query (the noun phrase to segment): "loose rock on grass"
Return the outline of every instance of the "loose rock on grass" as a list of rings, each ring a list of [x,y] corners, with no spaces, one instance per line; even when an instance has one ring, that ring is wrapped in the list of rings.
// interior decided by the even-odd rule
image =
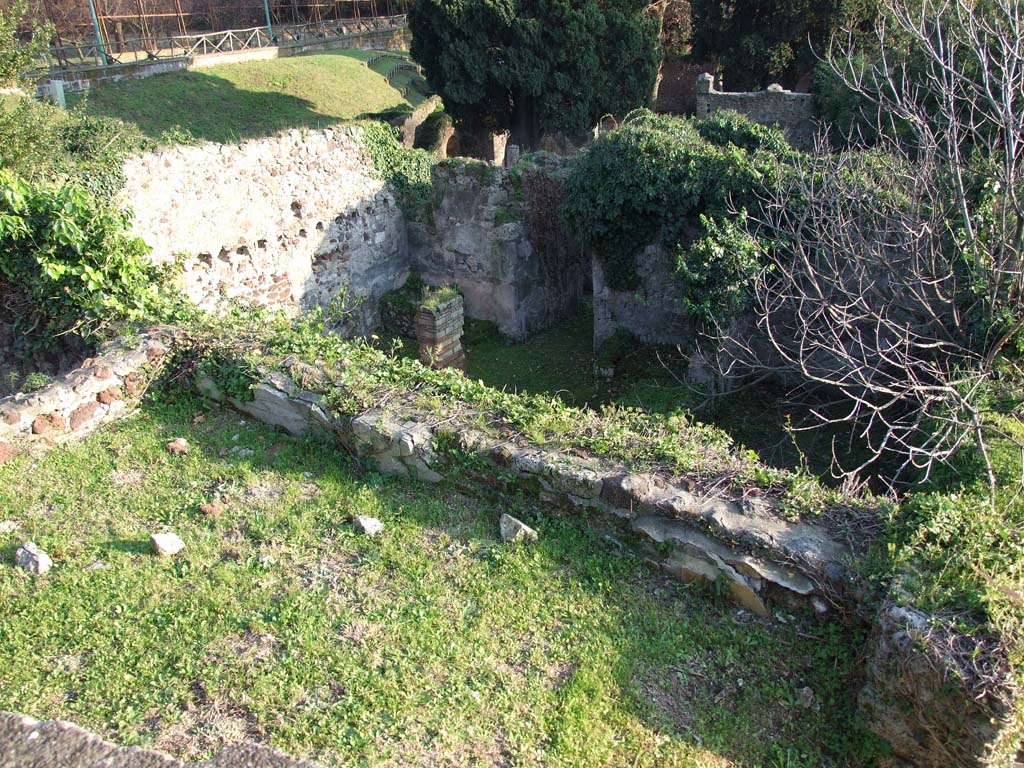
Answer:
[[[150,536],[150,544],[155,553],[162,556],[173,556],[185,548],[185,544],[180,537],[173,533],[157,533]]]
[[[190,446],[187,440],[180,436],[179,438],[167,443],[165,447],[167,451],[173,455],[183,455],[188,453]]]
[[[15,564],[19,567],[34,574],[41,575],[49,571],[53,565],[53,561],[46,552],[38,548],[36,544],[30,541],[26,541],[22,546],[18,548],[15,554]]]
[[[519,520],[507,514],[502,514],[499,523],[501,537],[504,542],[511,543],[525,541],[535,541],[538,537],[537,531],[528,526]]]
[[[355,524],[362,532],[368,536],[373,537],[380,533],[384,527],[382,522],[376,518],[360,515],[355,517]]]

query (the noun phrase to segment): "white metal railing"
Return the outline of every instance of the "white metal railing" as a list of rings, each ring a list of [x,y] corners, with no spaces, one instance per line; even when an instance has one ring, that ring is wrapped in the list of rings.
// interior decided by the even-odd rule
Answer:
[[[137,39],[108,41],[104,47],[94,43],[75,43],[50,47],[41,73],[55,73],[82,68],[222,53],[307,42],[314,40],[328,41],[377,31],[398,30],[407,27],[407,15],[362,19],[350,19],[306,24],[274,25],[272,38],[266,26],[245,29]]]

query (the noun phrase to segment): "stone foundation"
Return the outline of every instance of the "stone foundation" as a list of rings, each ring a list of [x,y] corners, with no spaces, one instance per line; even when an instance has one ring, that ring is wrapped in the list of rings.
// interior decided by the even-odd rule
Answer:
[[[71,723],[56,720],[42,721],[14,713],[0,712],[0,768],[141,768],[189,768],[189,766],[162,753],[136,747],[118,747]],[[199,764],[191,764],[196,768],[321,768],[317,764],[290,756],[273,749],[249,743],[239,743],[225,747],[215,755]]]
[[[40,389],[0,399],[0,465],[22,453],[39,451],[68,440],[81,438],[99,426],[120,419],[130,411],[144,392],[152,376],[162,366],[166,352],[162,334],[154,331],[132,346],[117,340],[102,348],[97,356],[83,362],[81,366]]]

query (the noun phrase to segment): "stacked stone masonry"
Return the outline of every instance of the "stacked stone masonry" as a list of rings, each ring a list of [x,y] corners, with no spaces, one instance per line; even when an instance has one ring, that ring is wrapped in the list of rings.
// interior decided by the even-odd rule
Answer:
[[[214,310],[225,298],[295,312],[341,300],[340,309],[354,333],[369,333],[377,324],[377,303],[381,295],[402,285],[410,272],[405,220],[390,189],[378,178],[361,144],[361,131],[357,126],[308,132],[295,130],[277,137],[232,145],[183,146],[130,159],[126,164],[123,200],[135,213],[134,231],[154,249],[150,258],[161,264],[183,259],[180,287],[184,294],[202,308]]]
[[[433,368],[453,367],[464,370],[465,362],[461,341],[464,321],[463,310],[463,301],[461,296],[457,296],[435,307],[421,306],[416,315],[416,336],[419,347],[419,361]]]
[[[466,316],[476,319],[494,322],[503,334],[512,338],[520,338],[549,326],[560,318],[577,310],[587,290],[588,270],[584,268],[560,270],[558,283],[551,281],[542,258],[528,236],[522,202],[517,195],[513,175],[502,169],[471,161],[449,161],[436,165],[433,171],[434,200],[429,220],[409,223],[410,247],[414,266],[424,281],[436,285],[456,283],[464,297]]]
[[[705,73],[698,76],[695,98],[696,114],[697,118],[704,118],[717,111],[730,110],[738,112],[763,125],[779,127],[793,146],[800,148],[808,148],[813,145],[816,127],[813,115],[813,95],[808,93],[794,93],[774,84],[764,91],[727,93],[716,90],[714,86],[714,76]]]
[[[82,437],[99,426],[123,417],[143,393],[152,375],[163,363],[166,349],[160,332],[153,332],[134,345],[129,346],[119,341],[112,342],[95,357],[84,361],[82,365],[41,389],[0,399],[0,465],[22,453],[43,449],[68,440]]]

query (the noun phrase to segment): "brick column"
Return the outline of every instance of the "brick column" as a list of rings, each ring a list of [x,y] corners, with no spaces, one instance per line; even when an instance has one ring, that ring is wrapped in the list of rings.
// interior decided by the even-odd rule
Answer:
[[[453,367],[464,370],[464,357],[461,340],[463,330],[464,312],[463,300],[460,295],[433,307],[424,305],[419,308],[416,317],[416,333],[419,346],[419,358],[422,363],[434,368]]]

